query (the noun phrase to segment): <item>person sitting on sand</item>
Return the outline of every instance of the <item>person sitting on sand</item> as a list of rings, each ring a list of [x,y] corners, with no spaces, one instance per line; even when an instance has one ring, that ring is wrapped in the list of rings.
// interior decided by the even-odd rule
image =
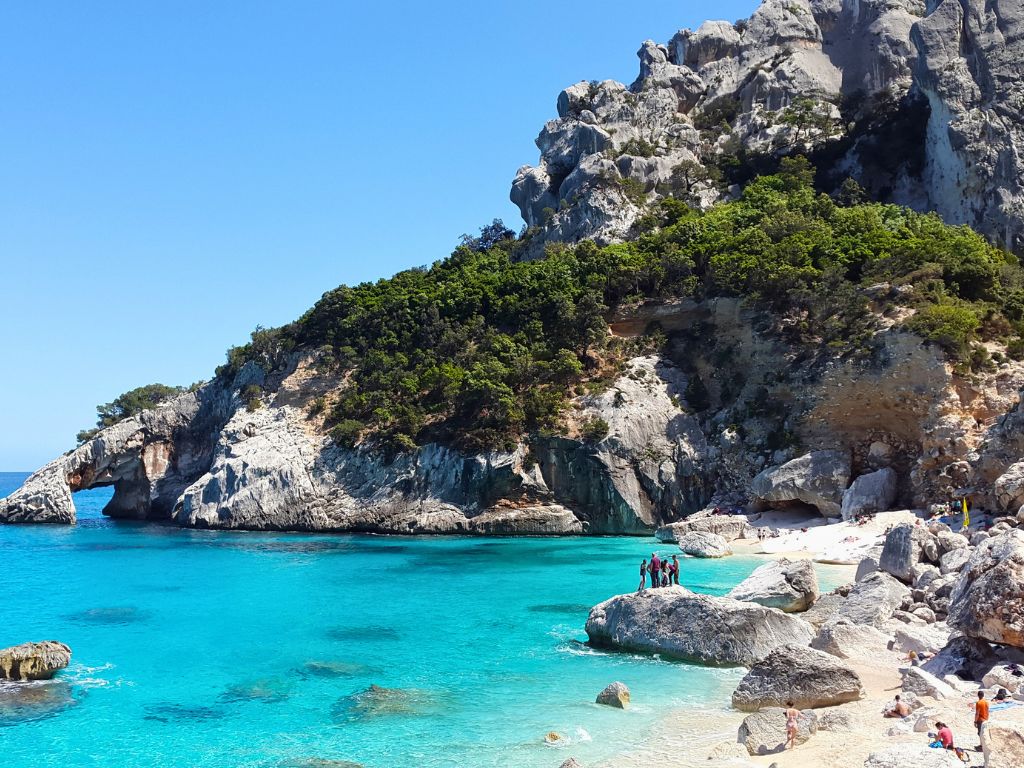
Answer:
[[[673,555],[672,560],[672,567],[673,581],[674,585],[679,586],[679,563],[677,555]]]
[[[791,749],[795,748],[799,728],[798,725],[798,719],[801,713],[794,706],[792,701],[787,701],[786,720],[786,728],[787,748]]]
[[[909,705],[902,701],[900,695],[897,694],[892,705],[886,707],[882,715],[887,718],[900,718],[907,717],[911,711]]]
[[[648,560],[644,559],[640,567],[640,579],[639,586],[637,592],[639,593],[644,591],[646,586],[647,565],[647,561]]]
[[[937,740],[941,742],[942,748],[949,750],[954,750],[953,735],[949,726],[939,720],[936,724],[937,731],[936,736]]]

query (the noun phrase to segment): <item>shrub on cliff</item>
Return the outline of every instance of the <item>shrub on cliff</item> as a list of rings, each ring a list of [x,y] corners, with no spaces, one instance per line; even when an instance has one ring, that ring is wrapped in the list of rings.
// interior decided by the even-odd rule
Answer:
[[[101,429],[108,427],[148,409],[153,408],[185,391],[185,387],[169,386],[157,383],[136,388],[120,395],[111,402],[97,406],[97,428],[80,431],[76,436],[79,443],[86,442],[97,434]]]

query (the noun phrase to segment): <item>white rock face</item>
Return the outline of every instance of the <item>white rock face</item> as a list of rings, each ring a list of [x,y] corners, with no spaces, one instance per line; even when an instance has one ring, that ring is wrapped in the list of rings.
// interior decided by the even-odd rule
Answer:
[[[931,697],[939,700],[958,697],[957,691],[945,682],[919,667],[908,666],[900,669],[902,681],[901,687],[903,691]]]
[[[803,559],[791,561],[785,557],[760,566],[747,578],[728,593],[728,597],[738,600],[752,602],[789,613],[805,611],[811,607],[820,595],[817,574],[811,561]]]
[[[706,532],[719,535],[728,541],[753,538],[756,530],[750,524],[745,515],[721,515],[699,514],[678,522],[672,523],[658,528],[655,535],[661,541],[668,543],[678,543],[681,536],[689,532]]]
[[[716,534],[697,531],[692,531],[683,535],[678,542],[681,550],[686,554],[700,558],[718,558],[730,555],[732,551],[727,541],[722,537]]]
[[[789,643],[808,645],[814,633],[809,624],[791,615],[751,603],[744,603],[728,598],[699,595],[680,587],[668,587],[614,597],[594,607],[587,620],[586,630],[591,642],[597,646],[652,653],[700,663],[720,665],[749,665],[764,657],[777,647]],[[715,627],[716,631],[708,632],[706,627]]]
[[[815,451],[778,466],[767,469],[754,478],[751,484],[752,493],[757,501],[770,506],[790,504],[798,502],[814,507],[826,517],[839,517],[841,513],[840,503],[850,475],[850,456],[842,451]]]
[[[894,629],[894,649],[908,654],[912,651],[919,653],[926,652],[932,654],[936,653],[946,645],[950,637],[950,629],[944,624],[934,624],[926,626],[919,626],[903,625]]]
[[[873,626],[856,624],[842,619],[832,622],[827,622],[821,626],[816,637],[812,642],[811,647],[841,659],[853,659],[865,661],[877,658],[880,649],[884,649],[889,641],[889,636]]]
[[[826,623],[844,621],[848,623],[882,629],[906,598],[910,596],[910,589],[886,573],[876,572],[867,576],[855,584],[833,617]]]
[[[886,467],[856,478],[843,495],[841,512],[844,520],[849,520],[861,514],[872,514],[888,510],[895,500],[897,491],[897,474],[890,468]]]
[[[1024,501],[1024,460],[1013,464],[994,482],[994,490],[995,498],[1001,510],[1013,512],[1020,509]]]
[[[709,163],[732,142],[767,153],[795,144],[809,150],[843,138],[849,128],[836,107],[843,95],[886,104],[885,94],[911,99],[886,116],[881,105],[876,110],[897,139],[912,135],[905,164],[879,162],[866,143],[851,138],[851,148],[835,162],[835,173],[856,175],[864,187],[920,208],[935,209],[948,220],[970,224],[1019,252],[1024,214],[1022,146],[1020,6],[1018,0],[856,0],[765,0],[742,26],[720,21],[707,21],[695,31],[681,30],[665,47],[647,40],[639,50],[640,74],[630,87],[610,81],[571,85],[558,98],[558,118],[547,123],[536,142],[542,154],[538,165],[520,168],[510,194],[529,226],[538,228],[536,256],[547,241],[593,239],[603,244],[623,237],[642,211],[623,191],[622,180],[637,182],[649,200],[673,191],[705,206],[720,193],[700,175],[680,184],[678,168]],[[794,131],[779,114],[799,99],[810,99],[817,113],[833,122],[829,130]]]

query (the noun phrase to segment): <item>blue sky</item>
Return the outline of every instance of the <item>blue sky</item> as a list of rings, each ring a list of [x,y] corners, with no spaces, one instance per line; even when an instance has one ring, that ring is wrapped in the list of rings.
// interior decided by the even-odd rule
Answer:
[[[95,421],[94,407],[135,386],[156,381],[183,385],[209,376],[229,345],[242,342],[256,325],[275,326],[293,320],[333,286],[376,278],[447,256],[460,236],[500,216],[517,230],[521,222],[507,195],[517,167],[538,160],[534,140],[562,88],[581,79],[635,79],[639,44],[648,37],[665,43],[677,29],[711,18],[744,18],[757,6],[754,1],[624,3],[605,0],[520,0],[514,3],[357,3],[298,0],[286,2],[66,2],[4,3],[0,10],[0,303],[0,470],[31,470],[74,445],[74,433]]]

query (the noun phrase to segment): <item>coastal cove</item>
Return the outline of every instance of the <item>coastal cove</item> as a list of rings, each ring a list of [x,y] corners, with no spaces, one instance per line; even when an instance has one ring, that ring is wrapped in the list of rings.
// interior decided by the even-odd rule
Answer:
[[[197,531],[106,519],[99,513],[110,493],[103,489],[77,494],[78,526],[0,526],[0,550],[9,584],[0,647],[29,639],[61,639],[74,649],[71,667],[41,689],[56,690],[57,706],[14,711],[0,703],[5,766],[284,766],[308,758],[347,760],[372,768],[396,763],[435,766],[555,766],[571,754],[592,766],[645,746],[670,714],[687,711],[702,723],[724,711],[743,670],[704,668],[636,655],[598,652],[582,645],[588,608],[614,594],[635,589],[636,565],[654,549],[669,553],[674,547],[644,538],[484,538],[271,534]],[[764,558],[738,556],[716,561],[685,559],[681,583],[701,592],[722,594],[749,574]],[[594,695],[614,679],[629,684],[635,705],[626,712],[596,706]],[[358,695],[373,684],[405,692],[385,701]],[[569,737],[566,748],[548,747],[542,739],[551,730]],[[25,475],[2,474],[0,496],[13,490]],[[703,741],[723,735],[704,732]]]

